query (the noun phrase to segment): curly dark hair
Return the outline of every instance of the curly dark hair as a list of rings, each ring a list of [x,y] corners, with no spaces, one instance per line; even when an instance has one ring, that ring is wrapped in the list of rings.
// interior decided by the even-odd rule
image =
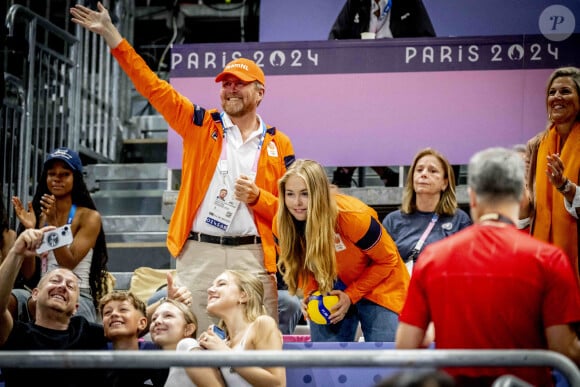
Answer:
[[[104,230],[101,223],[101,228],[93,249],[93,258],[91,264],[89,276],[89,285],[95,308],[98,308],[100,298],[108,292],[107,283],[107,269],[108,255]],[[83,207],[98,211],[94,202],[86,186],[82,172],[73,170],[67,165],[64,166],[73,172],[73,186],[71,194],[72,202],[79,207]],[[40,226],[38,223],[40,219],[41,209],[40,200],[44,194],[51,194],[47,185],[47,174],[54,161],[48,161],[45,164],[37,185],[35,193],[32,202],[33,209],[37,220],[36,229]],[[19,228],[19,232],[23,231]]]

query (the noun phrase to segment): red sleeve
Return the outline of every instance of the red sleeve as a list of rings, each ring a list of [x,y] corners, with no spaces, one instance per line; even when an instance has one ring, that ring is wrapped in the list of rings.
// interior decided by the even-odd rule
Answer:
[[[428,304],[427,294],[423,285],[425,277],[425,273],[423,269],[425,265],[418,264],[414,266],[409,286],[405,303],[399,317],[399,321],[421,328],[426,330],[431,320],[430,310]],[[429,258],[431,250],[425,249],[421,255],[421,263],[425,263]]]
[[[554,254],[545,259],[545,277],[546,287],[544,300],[542,308],[543,312],[544,327],[580,322],[580,288],[576,277],[567,257],[561,250],[557,249]],[[566,303],[561,301],[566,299]]]

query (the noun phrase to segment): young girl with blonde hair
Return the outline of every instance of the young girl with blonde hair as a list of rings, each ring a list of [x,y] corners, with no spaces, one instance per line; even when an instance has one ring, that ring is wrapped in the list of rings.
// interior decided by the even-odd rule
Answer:
[[[376,211],[356,198],[338,193],[330,187],[325,169],[313,160],[296,160],[279,182],[279,209],[273,223],[273,229],[279,252],[278,266],[292,295],[300,289],[304,295],[303,314],[308,317],[307,306],[308,298],[315,291],[338,296],[339,302],[329,311],[328,324],[316,324],[310,321],[311,341],[354,341],[359,322],[366,341],[394,341],[400,311],[404,302],[409,281],[409,275],[392,239],[379,222]]]

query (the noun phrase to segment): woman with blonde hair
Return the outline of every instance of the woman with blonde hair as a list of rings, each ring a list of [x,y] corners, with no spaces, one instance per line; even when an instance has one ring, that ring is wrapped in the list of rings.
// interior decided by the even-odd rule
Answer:
[[[276,321],[268,315],[264,303],[264,286],[256,274],[240,270],[226,270],[218,276],[208,290],[208,301],[207,312],[211,315],[220,319],[218,326],[211,326],[200,335],[199,342],[202,348],[206,350],[230,350],[234,351],[255,350],[282,350],[283,340]],[[187,372],[193,382],[198,386],[235,386],[239,387],[250,386],[286,386],[286,376],[284,367],[222,367],[218,368],[188,368]]]
[[[307,303],[313,291],[337,296],[339,301],[329,312],[327,318],[328,324],[315,324],[310,317],[311,341],[354,341],[359,322],[365,341],[394,341],[400,311],[404,302],[409,281],[408,273],[392,239],[379,222],[376,211],[356,198],[341,194],[331,189],[325,170],[318,162],[310,160],[297,160],[279,181],[279,194],[278,213],[273,222],[273,229],[279,252],[279,261],[278,265],[291,294],[295,294],[300,288],[304,296],[303,313],[308,318]]]
[[[176,300],[170,299],[163,299],[156,308],[152,315],[149,329],[152,341],[164,350],[184,351],[186,352],[200,348],[199,344],[195,338],[197,334],[197,327],[198,323],[197,318],[190,307]],[[194,387],[187,374],[187,369],[182,367],[171,367],[164,386],[167,387]]]
[[[400,254],[410,271],[420,252],[425,246],[451,235],[472,224],[469,214],[458,208],[455,187],[455,176],[452,166],[441,153],[431,148],[426,148],[419,151],[415,156],[409,171],[403,193],[401,208],[388,214],[383,221],[383,225],[394,239]]]

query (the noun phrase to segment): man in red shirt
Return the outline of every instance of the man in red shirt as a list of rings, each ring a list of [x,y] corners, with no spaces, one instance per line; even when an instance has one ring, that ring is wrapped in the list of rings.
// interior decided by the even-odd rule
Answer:
[[[580,344],[572,325],[580,321],[580,290],[568,259],[559,248],[532,238],[515,228],[524,185],[524,170],[522,158],[514,151],[500,148],[492,148],[478,153],[470,160],[468,178],[471,215],[475,224],[452,236],[425,248],[414,270],[396,337],[396,349],[415,349],[424,345],[425,333],[430,322],[434,323],[437,349],[549,349],[564,354],[580,365]],[[446,368],[460,386],[488,386],[500,375],[512,374],[535,385],[548,386],[554,384],[548,368]]]

